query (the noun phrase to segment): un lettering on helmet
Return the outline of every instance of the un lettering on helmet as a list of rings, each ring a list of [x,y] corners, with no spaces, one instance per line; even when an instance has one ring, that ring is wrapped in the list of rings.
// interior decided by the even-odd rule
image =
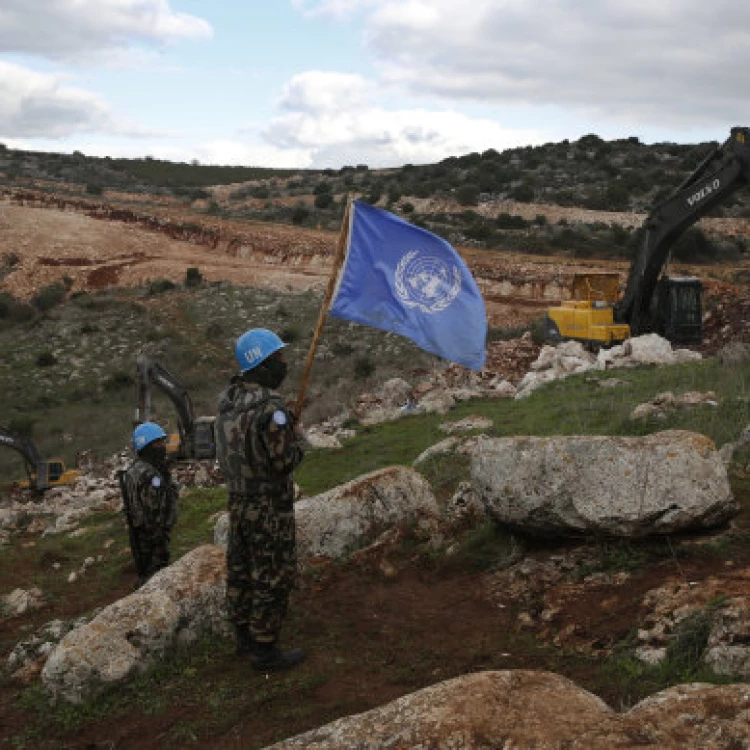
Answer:
[[[246,352],[246,359],[250,365],[254,364],[255,362],[263,357],[263,351],[258,345]]]

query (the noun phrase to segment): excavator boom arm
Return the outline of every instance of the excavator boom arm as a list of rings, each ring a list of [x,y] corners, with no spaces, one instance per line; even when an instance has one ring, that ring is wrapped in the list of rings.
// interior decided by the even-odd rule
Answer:
[[[192,445],[195,429],[195,419],[193,405],[188,392],[176,377],[160,364],[149,360],[145,355],[139,354],[136,359],[136,378],[137,398],[136,421],[149,421],[151,417],[151,397],[150,388],[152,384],[160,388],[172,402],[177,412],[180,435],[182,441],[186,446],[189,456]]]
[[[684,231],[718,204],[723,202],[738,189],[750,181],[750,128],[732,128],[730,139],[712,151],[670,197],[655,208],[646,219],[643,226],[645,233],[642,243],[631,265],[623,297],[615,308],[615,320],[630,324],[633,335],[638,335],[648,317],[652,298],[660,275],[667,262],[671,248]]]

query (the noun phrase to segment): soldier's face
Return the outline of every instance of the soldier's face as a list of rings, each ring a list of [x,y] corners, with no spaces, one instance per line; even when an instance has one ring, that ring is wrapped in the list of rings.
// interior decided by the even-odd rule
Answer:
[[[285,357],[282,351],[278,351],[271,356],[268,361],[267,370],[269,374],[270,386],[272,388],[276,388],[282,383],[286,376],[288,368]]]

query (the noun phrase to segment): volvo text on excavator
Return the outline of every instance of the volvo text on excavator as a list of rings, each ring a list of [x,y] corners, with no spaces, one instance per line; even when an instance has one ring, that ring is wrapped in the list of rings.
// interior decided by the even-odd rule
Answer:
[[[545,337],[552,343],[570,339],[597,346],[614,344],[631,337],[654,332],[675,343],[700,343],[702,338],[702,284],[698,279],[669,277],[666,272],[671,249],[681,234],[715,206],[725,201],[737,190],[750,182],[750,128],[735,127],[726,141],[711,152],[671,196],[653,209],[643,224],[643,240],[632,261],[623,295],[618,299],[617,274],[577,274],[573,279],[572,298],[549,310],[545,325]]]
[[[42,493],[52,487],[73,484],[80,475],[80,471],[76,469],[67,469],[61,458],[42,458],[34,442],[29,438],[18,434],[0,425],[0,446],[11,448],[19,452],[23,458],[28,479],[24,482],[20,482],[19,486],[30,489],[34,492]]]
[[[152,384],[162,390],[174,405],[178,416],[178,432],[170,435],[167,448],[169,456],[178,459],[200,459],[215,458],[216,452],[214,430],[214,417],[195,417],[192,402],[188,392],[178,379],[161,364],[151,360],[143,353],[138,353],[136,360],[136,404],[135,425],[152,420],[151,395]]]

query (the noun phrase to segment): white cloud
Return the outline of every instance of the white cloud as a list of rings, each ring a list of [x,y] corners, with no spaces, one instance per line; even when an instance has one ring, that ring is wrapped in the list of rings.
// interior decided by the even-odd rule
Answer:
[[[374,92],[374,86],[363,78],[357,75],[318,71],[309,71],[293,77],[284,87],[279,102],[279,107],[284,110],[329,113],[340,110],[355,109],[363,104]]]
[[[453,101],[479,101],[485,104],[564,107],[606,122],[684,126],[743,123],[750,119],[744,72],[750,62],[750,5],[723,0],[709,4],[695,0],[632,1],[612,0],[494,0],[381,0],[368,16],[366,38],[387,80],[407,88],[414,95],[440,96]]]
[[[286,88],[286,94],[281,103],[286,113],[272,120],[262,133],[266,141],[282,151],[290,150],[307,156],[308,164],[297,166],[324,167],[339,167],[345,164],[365,163],[372,167],[394,166],[406,163],[430,163],[449,156],[494,148],[499,149],[541,141],[541,135],[538,131],[506,129],[491,120],[474,118],[452,111],[430,111],[426,109],[389,110],[373,104],[374,87],[362,78],[317,71],[295,77]]]
[[[182,39],[211,37],[211,26],[200,18],[172,11],[167,0],[4,0],[0,9],[0,53],[13,53],[33,55],[49,59],[76,63],[106,60],[107,56],[114,54],[118,56],[123,50],[140,45],[163,45]]]
[[[92,93],[69,85],[59,76],[40,74],[21,67],[0,61],[0,136],[7,138],[63,137],[78,132],[116,129],[108,107],[101,98]]]
[[[367,8],[373,6],[377,6],[383,0],[292,0],[292,5],[302,11],[309,16],[327,16],[340,19],[348,17],[361,8]]]

